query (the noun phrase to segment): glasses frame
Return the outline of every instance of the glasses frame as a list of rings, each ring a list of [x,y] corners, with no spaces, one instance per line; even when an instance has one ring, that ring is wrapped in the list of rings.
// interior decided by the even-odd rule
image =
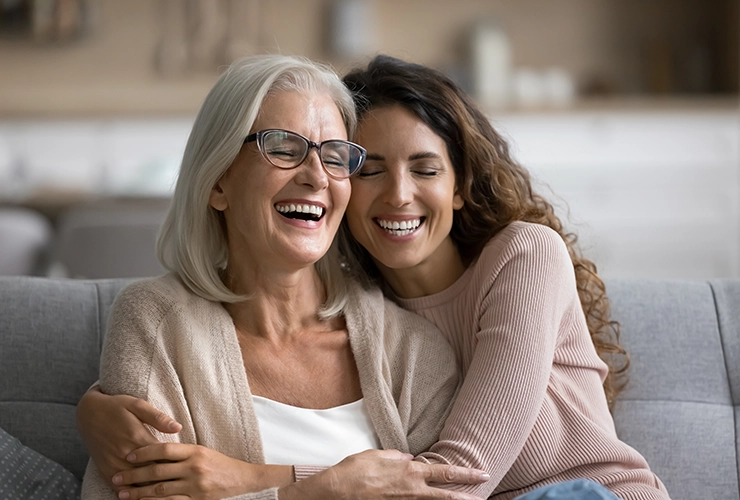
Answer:
[[[367,151],[361,146],[350,141],[338,139],[332,139],[320,142],[314,142],[302,135],[292,131],[283,129],[264,129],[251,134],[245,138],[244,143],[257,142],[258,149],[265,160],[272,165],[283,170],[290,170],[298,167],[303,164],[310,153],[311,149],[316,149],[323,169],[329,176],[335,179],[342,180],[347,179],[357,174],[361,169],[367,157]],[[282,132],[294,135],[305,141],[308,146],[303,157],[296,165],[288,167],[277,165],[271,160],[264,150],[264,136],[271,132]],[[341,143],[350,145],[356,147],[360,152],[360,157],[358,165],[354,171],[345,176],[338,176],[325,165],[321,153],[321,148],[328,143]]]

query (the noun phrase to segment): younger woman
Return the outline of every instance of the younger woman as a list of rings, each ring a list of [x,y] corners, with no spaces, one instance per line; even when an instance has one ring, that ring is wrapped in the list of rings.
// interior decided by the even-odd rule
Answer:
[[[356,139],[368,151],[366,163],[352,183],[352,193],[345,218],[352,237],[344,234],[345,254],[358,260],[352,267],[361,270],[404,307],[427,318],[443,331],[455,350],[465,380],[437,443],[420,458],[432,462],[450,463],[487,470],[492,480],[480,485],[455,487],[482,497],[509,499],[540,485],[582,477],[601,483],[622,499],[668,499],[665,488],[639,453],[618,439],[609,410],[619,387],[605,361],[624,353],[610,337],[613,331],[604,286],[591,262],[578,256],[574,236],[565,232],[551,205],[533,191],[528,173],[510,157],[507,146],[484,115],[456,85],[436,70],[378,55],[365,70],[352,72],[343,79],[354,95],[360,119]]]

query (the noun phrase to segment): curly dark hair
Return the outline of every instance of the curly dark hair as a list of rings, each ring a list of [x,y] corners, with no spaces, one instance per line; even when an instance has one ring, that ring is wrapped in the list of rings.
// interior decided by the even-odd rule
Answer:
[[[353,92],[360,120],[371,109],[399,104],[411,112],[444,140],[455,172],[457,191],[464,200],[463,208],[455,211],[450,235],[463,259],[468,265],[479,256],[488,241],[514,220],[545,225],[556,231],[564,240],[573,263],[578,292],[591,337],[598,354],[609,365],[609,373],[604,383],[604,389],[611,409],[617,395],[625,385],[629,357],[619,343],[619,324],[610,319],[610,306],[604,283],[597,273],[595,264],[582,256],[576,245],[577,235],[565,230],[551,203],[534,191],[529,172],[511,158],[508,145],[466,93],[444,74],[431,68],[382,55],[373,58],[367,68],[354,70],[344,77],[345,84]],[[347,236],[348,228],[343,224],[345,252],[350,252],[373,279],[380,280],[379,273],[366,250]]]

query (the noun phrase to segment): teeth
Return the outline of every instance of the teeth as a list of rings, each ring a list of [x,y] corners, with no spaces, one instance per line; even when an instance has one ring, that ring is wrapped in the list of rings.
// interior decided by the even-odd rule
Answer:
[[[320,206],[304,204],[287,204],[283,205],[276,205],[276,209],[281,213],[288,213],[292,212],[303,213],[309,213],[316,216],[320,218],[323,214],[324,209]]]
[[[404,236],[409,234],[416,230],[421,225],[421,219],[417,219],[405,221],[387,221],[377,219],[378,226],[379,225],[389,233],[396,236]]]

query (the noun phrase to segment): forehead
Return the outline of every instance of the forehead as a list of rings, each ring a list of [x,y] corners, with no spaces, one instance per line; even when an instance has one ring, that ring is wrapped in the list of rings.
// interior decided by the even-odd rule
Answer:
[[[330,95],[324,92],[304,91],[278,91],[269,94],[264,100],[257,117],[252,127],[252,132],[270,128],[284,129],[296,132],[315,140],[317,136],[323,139],[330,138],[339,138],[346,139],[347,131],[339,109]]]
[[[419,150],[436,152],[447,156],[447,147],[443,139],[411,111],[399,105],[379,107],[366,113],[359,123],[356,137],[358,142],[367,148],[369,153],[375,151],[385,154],[392,152],[402,153],[407,152],[415,153]]]

